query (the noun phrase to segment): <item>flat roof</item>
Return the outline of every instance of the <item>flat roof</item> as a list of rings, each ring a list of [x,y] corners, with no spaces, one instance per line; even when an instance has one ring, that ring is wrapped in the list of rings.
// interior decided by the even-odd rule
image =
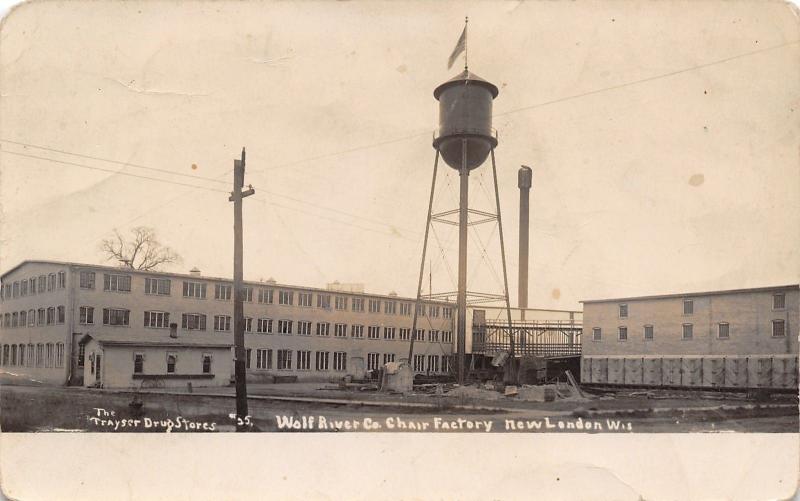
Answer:
[[[184,347],[209,348],[231,348],[234,343],[220,338],[226,334],[211,335],[200,333],[188,333],[183,332],[176,338],[170,337],[168,332],[157,331],[152,333],[126,333],[124,337],[117,333],[99,332],[90,332],[83,335],[79,343],[84,343],[92,338],[102,345],[145,346],[164,346],[177,348]]]
[[[695,292],[675,293],[665,294],[615,298],[606,299],[584,300],[579,302],[586,304],[591,303],[620,302],[657,299],[676,298],[688,298],[702,296],[731,294],[769,292],[783,291],[800,289],[800,284],[795,284],[791,285],[784,285],[768,287],[763,287],[736,289]]]
[[[144,275],[183,278],[198,281],[203,281],[232,283],[233,279],[201,275],[197,276],[187,273],[181,273],[157,271],[148,271],[136,269],[93,264],[62,261],[44,260],[25,260],[0,275],[0,280],[4,280],[6,276],[27,264],[43,264],[100,269],[120,273],[128,273]],[[415,298],[411,298],[388,294],[381,294],[365,292],[356,292],[332,290],[319,287],[309,287],[261,281],[253,281],[243,280],[246,286],[275,287],[340,295],[367,296],[390,300],[397,300],[415,302]],[[426,304],[437,304],[449,306],[454,304],[444,301],[426,299],[422,297],[421,301]]]

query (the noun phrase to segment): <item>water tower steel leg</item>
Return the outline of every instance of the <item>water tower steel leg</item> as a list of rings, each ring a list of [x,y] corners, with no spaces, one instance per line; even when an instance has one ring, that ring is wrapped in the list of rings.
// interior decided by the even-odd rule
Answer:
[[[510,308],[508,283],[504,241],[499,194],[494,148],[491,151],[492,168],[495,192],[498,228],[500,241],[504,284],[504,291],[508,324],[510,344],[511,366],[511,375],[512,382],[516,380],[514,364],[515,349],[514,336],[512,325],[512,320]]]
[[[467,258],[468,202],[468,180],[469,172],[467,162],[467,151],[468,143],[467,139],[462,139],[462,164],[460,172],[459,230],[459,251],[457,305],[458,311],[457,349],[458,361],[458,384],[464,384],[465,374],[466,317]]]
[[[438,168],[439,152],[437,148],[435,158],[430,195],[422,253],[420,264],[418,284],[415,307],[413,315],[411,338],[409,349],[408,360],[413,372],[413,355],[417,324],[419,307],[421,299],[421,289],[424,272],[424,263],[426,258],[426,254],[430,227],[432,223],[432,207]]]

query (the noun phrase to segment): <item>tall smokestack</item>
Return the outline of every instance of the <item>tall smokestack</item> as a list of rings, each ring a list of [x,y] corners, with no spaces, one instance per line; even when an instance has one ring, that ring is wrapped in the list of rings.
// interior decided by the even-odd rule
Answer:
[[[519,261],[518,294],[518,306],[521,310],[522,319],[525,320],[524,311],[528,306],[528,275],[529,253],[529,195],[532,184],[532,168],[522,165],[518,172],[518,185],[520,192]]]

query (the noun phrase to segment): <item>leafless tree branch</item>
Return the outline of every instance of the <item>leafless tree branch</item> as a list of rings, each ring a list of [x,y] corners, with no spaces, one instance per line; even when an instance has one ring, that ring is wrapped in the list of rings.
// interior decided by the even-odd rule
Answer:
[[[104,239],[101,243],[101,251],[106,254],[108,260],[119,260],[123,265],[132,269],[145,270],[155,270],[163,264],[181,263],[181,257],[170,248],[161,244],[158,240],[155,229],[141,226],[131,229],[132,237],[126,240],[116,229],[113,238]]]

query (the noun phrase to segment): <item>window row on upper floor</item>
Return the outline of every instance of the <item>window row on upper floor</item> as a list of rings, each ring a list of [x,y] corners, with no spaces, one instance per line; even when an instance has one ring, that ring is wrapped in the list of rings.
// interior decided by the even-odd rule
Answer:
[[[275,304],[287,306],[316,307],[321,309],[359,312],[380,313],[395,315],[411,316],[414,303],[384,299],[352,297],[337,294],[304,292],[277,288],[244,286],[242,290],[242,299],[246,302],[257,302],[261,304]],[[233,296],[233,285],[222,283],[209,284],[202,281],[182,280],[182,294],[183,298],[206,299],[209,295],[209,285],[213,285],[213,296],[215,300],[230,301]],[[121,273],[103,273],[103,290],[115,292],[132,292],[132,275]],[[172,280],[167,278],[144,277],[144,291],[146,295],[167,296],[172,295]],[[420,304],[417,308],[417,315],[422,316],[452,318],[453,308],[444,306]],[[96,287],[96,272],[83,270],[80,274],[80,288],[92,290]]]
[[[771,337],[776,338],[783,338],[788,335],[786,321],[783,319],[775,319],[770,322]],[[717,339],[726,340],[731,338],[731,324],[727,322],[716,322],[716,335]],[[694,339],[694,324],[690,323],[683,323],[681,327],[681,340],[690,340]],[[647,324],[642,327],[642,339],[646,341],[651,341],[655,339],[655,326]],[[628,341],[628,326],[618,326],[616,339],[619,341]],[[602,328],[598,327],[592,327],[592,341],[600,341],[603,339]]]
[[[64,368],[64,343],[39,343],[35,345],[30,343],[28,344],[4,344],[0,350],[1,355],[0,360],[0,365],[5,366],[29,367],[46,368]]]
[[[4,282],[0,290],[0,300],[5,301],[11,299],[44,293],[66,288],[66,271],[60,271],[56,273],[45,274],[11,282]]]
[[[5,329],[9,328],[28,327],[62,324],[65,322],[65,307],[61,305],[44,308],[32,309],[6,313],[0,316],[0,327]]]
[[[785,293],[774,293],[772,296],[772,310],[784,310],[786,307],[786,297]],[[684,299],[682,302],[682,316],[692,316],[695,312],[695,303],[694,299]],[[629,303],[618,303],[618,318],[628,318],[629,314]]]

